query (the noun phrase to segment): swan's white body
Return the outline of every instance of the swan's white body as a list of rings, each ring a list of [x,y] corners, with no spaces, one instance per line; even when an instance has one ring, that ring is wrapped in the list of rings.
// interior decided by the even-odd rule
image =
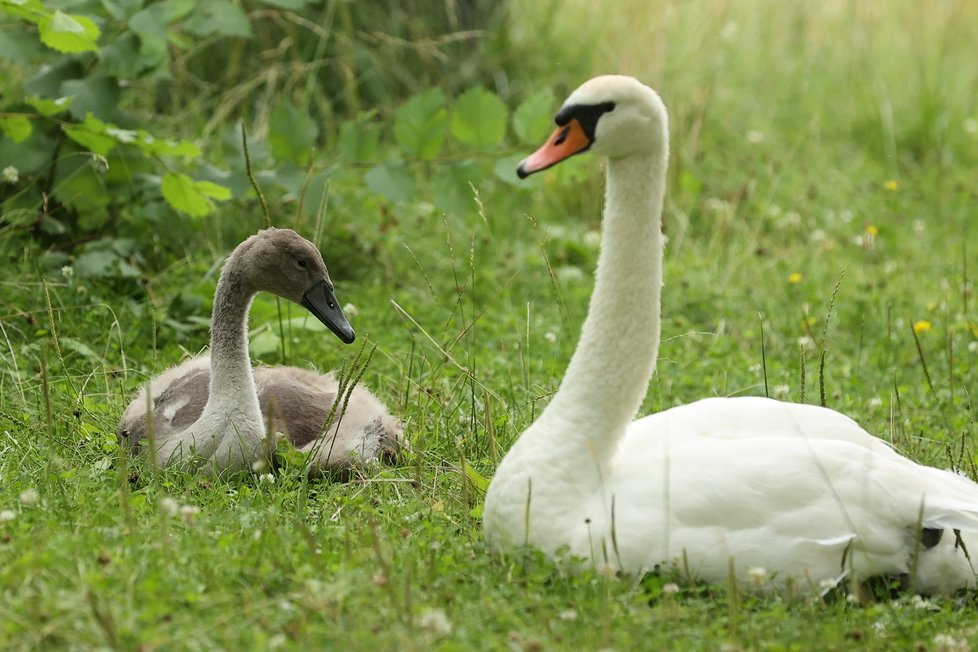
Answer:
[[[842,577],[858,580],[881,575],[904,575],[924,593],[944,593],[976,584],[968,550],[978,554],[978,485],[960,475],[916,464],[839,413],[823,408],[758,398],[711,398],[634,421],[655,365],[659,341],[662,256],[661,213],[668,153],[666,110],[655,93],[631,78],[612,76],[590,80],[570,96],[558,117],[560,128],[551,142],[524,162],[530,174],[585,148],[608,156],[604,225],[594,291],[579,343],[557,393],[539,418],[524,432],[501,463],[489,487],[483,514],[486,538],[504,547],[529,544],[552,555],[565,553],[633,574],[673,565],[696,580],[727,581],[732,570],[739,581],[747,582],[749,568],[762,567],[778,584],[785,581],[820,589]],[[569,153],[558,150],[576,137],[567,126],[590,124],[589,139]]]
[[[251,302],[258,291],[270,291],[306,307],[345,342],[353,342],[354,333],[337,305],[322,256],[312,244],[289,229],[267,229],[241,243],[228,258],[217,286],[212,317],[210,354],[188,360],[156,377],[134,398],[120,419],[119,435],[122,442],[135,448],[149,445],[161,465],[201,459],[213,471],[245,469],[270,453],[265,428],[282,434],[302,451],[311,453],[310,470],[318,472],[345,471],[358,462],[394,458],[401,443],[403,427],[369,391],[359,386],[341,397],[332,422],[325,424],[338,395],[338,383],[335,377],[293,367],[260,367],[253,371],[248,351],[247,318]]]

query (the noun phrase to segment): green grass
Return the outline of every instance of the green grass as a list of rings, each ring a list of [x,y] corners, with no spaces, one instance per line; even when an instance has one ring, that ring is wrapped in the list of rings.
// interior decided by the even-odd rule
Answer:
[[[210,295],[222,255],[262,223],[257,207],[235,208],[199,226],[180,261],[137,285],[68,277],[44,268],[31,242],[5,240],[0,345],[0,507],[15,517],[0,524],[0,638],[9,649],[344,649],[781,649],[944,649],[978,637],[975,592],[923,604],[908,597],[867,605],[733,594],[725,587],[684,586],[675,595],[661,590],[673,578],[612,578],[553,565],[531,552],[496,553],[485,546],[478,517],[479,489],[461,472],[464,462],[486,477],[555,389],[571,354],[590,294],[602,186],[597,161],[581,161],[589,176],[576,186],[558,185],[550,175],[526,191],[474,178],[480,204],[443,215],[422,199],[395,205],[371,195],[352,177],[334,180],[322,244],[341,302],[357,305],[354,327],[377,351],[364,381],[406,420],[412,449],[397,468],[372,470],[352,484],[307,483],[293,468],[280,469],[271,485],[251,473],[216,479],[122,463],[113,432],[127,400],[145,379],[206,345]],[[649,412],[713,395],[765,394],[819,402],[819,358],[824,351],[824,400],[916,459],[975,475],[978,369],[977,229],[973,223],[978,202],[978,64],[972,41],[978,10],[968,2],[865,4],[830,2],[815,10],[769,2],[645,3],[614,3],[618,13],[571,21],[578,7],[514,17],[513,42],[540,40],[540,57],[554,57],[554,77],[537,80],[561,95],[595,71],[635,73],[661,91],[672,113],[673,156],[665,226],[668,236],[662,355],[643,410]],[[328,369],[355,355],[317,325],[286,333],[286,361]],[[278,332],[275,301],[261,297],[251,313],[255,335]],[[254,356],[268,365],[283,361],[273,341]],[[197,514],[166,513],[167,498],[200,509]],[[19,499],[30,488],[39,492],[37,505]],[[272,218],[287,227],[294,208]],[[932,326],[916,335],[911,327],[924,319]]]

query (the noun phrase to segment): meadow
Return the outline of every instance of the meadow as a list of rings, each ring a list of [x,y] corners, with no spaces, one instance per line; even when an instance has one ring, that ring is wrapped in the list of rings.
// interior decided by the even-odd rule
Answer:
[[[543,141],[563,97],[586,78],[606,71],[634,75],[659,91],[671,112],[671,149],[662,348],[642,414],[712,396],[767,395],[841,410],[915,460],[978,477],[978,301],[974,289],[978,256],[978,58],[973,55],[978,6],[965,0],[795,3],[748,1],[449,3],[429,16],[394,3],[212,2],[205,16],[174,0],[163,39],[136,17],[143,3],[47,3],[94,19],[102,27],[98,54],[46,52],[16,13],[0,19],[0,119],[6,119],[0,153],[0,499],[0,647],[7,649],[570,649],[885,649],[968,650],[978,639],[978,592],[937,599],[897,594],[861,604],[698,585],[673,576],[619,577],[553,563],[530,550],[499,552],[484,543],[480,519],[482,493],[501,457],[557,388],[585,316],[600,239],[601,163],[585,156],[520,183],[515,164]],[[247,127],[255,179],[266,195],[272,225],[295,228],[318,243],[359,340],[346,348],[300,308],[260,295],[251,312],[251,353],[256,363],[338,368],[373,350],[363,381],[404,421],[410,445],[397,466],[369,468],[347,483],[307,479],[296,456],[285,453],[274,472],[207,477],[128,459],[115,440],[119,415],[143,381],[206,346],[213,288],[225,254],[267,222],[247,175],[240,125]],[[89,139],[71,131],[87,114],[63,115],[27,98],[59,96],[39,74],[71,57],[105,74],[78,78],[75,97],[105,122],[173,141],[173,150],[134,150],[118,132],[88,121]],[[58,140],[60,168],[43,158],[29,171],[41,124],[73,135]],[[140,68],[125,70],[127,38],[138,44]],[[107,108],[106,80],[127,79]]]

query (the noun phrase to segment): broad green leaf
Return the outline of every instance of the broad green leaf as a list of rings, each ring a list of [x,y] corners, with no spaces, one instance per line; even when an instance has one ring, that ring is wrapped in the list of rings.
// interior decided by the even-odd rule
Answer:
[[[423,159],[432,159],[438,155],[442,147],[448,127],[447,113],[444,107],[445,101],[444,93],[436,87],[408,99],[396,112],[394,126],[395,139],[405,154]]]
[[[230,189],[222,185],[213,182],[199,180],[195,182],[196,189],[203,195],[219,201],[225,201],[231,199],[232,194]]]
[[[190,33],[199,36],[219,35],[224,36],[251,37],[252,33],[250,23],[247,16],[243,10],[229,0],[205,0],[198,4],[194,12],[183,24],[185,30]]]
[[[392,167],[379,164],[367,172],[364,177],[365,182],[370,190],[394,201],[406,201],[414,195],[414,181],[407,171],[400,167]]]
[[[473,487],[483,493],[486,493],[490,481],[467,463],[467,462],[463,462],[463,468],[465,475],[471,483]]]
[[[168,173],[162,178],[161,189],[164,199],[174,208],[192,217],[203,217],[211,212],[212,206],[204,195],[199,191],[194,180],[185,174],[175,173]]]
[[[101,0],[101,5],[112,18],[120,21],[125,20],[131,16],[136,12],[140,10],[142,4],[142,0]]]
[[[290,161],[303,166],[309,160],[310,150],[315,143],[319,133],[318,126],[305,110],[301,109],[290,101],[285,101],[273,110],[269,120],[269,131],[268,140],[273,156],[280,161]]]
[[[58,96],[74,96],[69,108],[69,114],[73,117],[80,120],[90,113],[101,119],[111,119],[121,99],[121,92],[118,81],[113,77],[102,74],[96,74],[89,77],[67,80],[60,85]]]
[[[31,30],[0,30],[0,52],[5,61],[29,69],[47,51]]]
[[[508,115],[508,111],[504,103],[492,92],[484,88],[476,87],[468,91],[458,98],[452,113],[451,128],[453,134],[463,143],[476,147],[486,147],[499,144],[505,135]]]
[[[526,179],[520,179],[516,173],[517,168],[519,164],[526,156],[522,154],[502,158],[497,160],[494,166],[494,173],[496,177],[511,185],[521,188],[527,189],[536,187],[540,184],[541,175],[536,175]]]
[[[20,19],[36,24],[51,14],[44,6],[40,0],[0,0],[0,8],[3,12]]]
[[[106,363],[90,346],[79,340],[66,336],[59,336],[59,346],[63,349],[71,351],[84,357],[95,363],[102,364]]]
[[[278,335],[270,329],[265,328],[250,337],[249,348],[251,355],[258,357],[273,353],[280,349],[281,341]]]
[[[49,117],[61,114],[71,106],[73,99],[72,95],[55,99],[49,99],[38,97],[30,98],[25,101],[42,116]]]
[[[184,157],[199,157],[202,153],[199,146],[192,142],[184,140],[177,141],[156,139],[150,134],[144,131],[140,131],[139,147],[149,155]]]
[[[377,125],[371,122],[374,112],[359,115],[356,120],[344,121],[341,125],[336,147],[339,157],[346,161],[359,162],[371,161],[376,159],[379,147],[380,135]]]
[[[100,35],[100,30],[92,20],[84,16],[68,14],[58,10],[37,22],[41,41],[50,48],[63,53],[73,53],[89,51],[98,51],[97,41]]]
[[[40,129],[34,129],[28,138],[18,144],[10,139],[0,139],[0,170],[10,166],[14,167],[21,175],[29,173],[42,173],[51,163],[51,156],[56,146],[55,140],[47,135]]]
[[[0,128],[6,136],[16,143],[24,142],[31,135],[32,131],[31,121],[26,118],[17,116],[11,117],[0,117]]]
[[[514,130],[521,141],[528,144],[542,143],[548,134],[548,130],[553,127],[554,98],[551,88],[543,88],[520,103],[513,115],[512,121]]]
[[[63,131],[69,138],[86,148],[90,152],[103,156],[107,155],[117,144],[117,140],[107,133],[107,125],[89,113],[81,124],[67,124],[62,127]]]

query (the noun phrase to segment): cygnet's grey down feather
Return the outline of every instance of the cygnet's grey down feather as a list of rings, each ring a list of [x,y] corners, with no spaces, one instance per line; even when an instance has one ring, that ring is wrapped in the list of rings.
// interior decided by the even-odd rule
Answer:
[[[392,462],[396,459],[403,437],[403,426],[368,389],[356,385],[344,410],[338,405],[327,435],[323,427],[340,389],[334,373],[324,375],[302,368],[282,366],[254,367],[255,382],[263,416],[272,433],[281,433],[298,450],[315,453],[310,467],[316,471],[332,473],[347,471],[358,462],[377,460]],[[155,436],[161,439],[182,431],[197,421],[207,401],[210,376],[210,356],[203,355],[191,359],[169,370],[151,382],[150,389],[153,400],[152,422]],[[135,447],[145,443],[148,436],[145,393],[140,392],[122,415],[119,431],[121,440]]]

